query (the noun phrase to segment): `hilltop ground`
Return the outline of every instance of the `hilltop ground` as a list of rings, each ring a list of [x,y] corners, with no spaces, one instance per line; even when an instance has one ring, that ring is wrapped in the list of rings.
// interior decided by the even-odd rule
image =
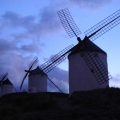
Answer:
[[[1,97],[0,98],[0,120],[120,120],[120,89],[116,88],[108,88],[106,89],[102,89],[90,91],[82,92],[74,92],[70,98],[68,94],[58,93],[49,93],[51,92],[45,93],[47,92],[39,93],[14,93],[5,95]]]

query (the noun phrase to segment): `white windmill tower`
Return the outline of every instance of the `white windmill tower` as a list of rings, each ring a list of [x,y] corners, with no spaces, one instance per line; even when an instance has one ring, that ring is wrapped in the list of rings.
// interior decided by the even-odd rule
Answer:
[[[46,77],[44,77],[40,74],[40,70],[41,69],[37,68],[34,70],[30,70],[32,69],[35,64],[36,66],[37,61],[38,63],[38,58],[36,58],[30,63],[29,68],[28,70],[25,70],[26,73],[24,77],[20,86],[20,90],[21,89],[24,81],[27,76],[28,76],[28,92],[34,93],[40,91],[41,90],[42,91],[46,91],[47,86],[46,86],[45,82],[46,84],[47,80]],[[40,87],[41,83],[44,87]],[[47,75],[43,75],[45,76]]]
[[[29,71],[25,71],[28,72],[29,72],[29,76],[28,77],[29,81],[28,86],[30,92],[47,92],[47,75],[43,72],[42,71],[39,67],[39,65],[36,69]]]
[[[66,8],[59,11],[58,12],[61,22],[70,37],[76,36],[78,41],[78,44],[73,48],[75,49],[71,49],[71,52],[68,57],[69,61],[69,92],[70,96],[74,91],[84,91],[102,88],[105,88],[109,86],[109,84],[108,80],[112,78],[111,77],[108,73],[107,60],[107,54],[101,49],[92,42],[94,40],[108,31],[120,23],[120,10],[119,10],[108,17],[99,23],[92,27],[92,28],[85,32],[86,35],[84,39],[82,41],[77,35],[81,33],[73,20],[68,9]],[[89,40],[91,39],[92,41]]]
[[[1,89],[1,95],[10,94],[8,93],[13,93],[13,85],[8,78],[2,82]]]
[[[66,59],[66,56],[62,56],[63,52],[64,53],[73,47],[72,45],[64,49],[60,52],[54,56],[49,60],[43,64],[39,67],[39,65],[36,69],[32,70],[31,70],[34,65],[38,62],[38,58],[34,58],[36,59],[32,61],[30,65],[29,70],[25,70],[26,73],[21,83],[20,88],[21,90],[24,81],[28,74],[28,92],[33,92],[31,93],[40,92],[47,92],[47,80],[48,80],[56,87],[57,87],[58,90],[59,88],[59,91],[63,93],[62,90],[60,90],[60,88],[49,78],[48,77],[47,73],[49,72],[59,64],[65,59]]]
[[[5,74],[2,78],[0,82],[0,87],[1,91],[0,92],[1,92],[1,96],[6,94],[13,93],[13,91],[14,89],[17,93],[17,91],[9,79],[7,78],[8,74],[9,73],[5,73]]]
[[[82,42],[88,46],[91,46],[87,50],[83,48],[84,49],[79,50],[79,48],[81,45],[76,46],[76,49],[71,52],[68,57],[69,61],[69,78],[70,94],[74,92],[75,91],[86,91],[96,89],[109,87],[107,63],[107,56],[106,52],[105,52],[89,40],[90,39],[85,38]],[[100,70],[101,69],[100,71],[97,69],[96,70],[97,66]],[[91,56],[94,60],[88,57],[90,57]],[[87,54],[85,53],[86,51],[87,53]],[[100,72],[101,70],[103,72]]]

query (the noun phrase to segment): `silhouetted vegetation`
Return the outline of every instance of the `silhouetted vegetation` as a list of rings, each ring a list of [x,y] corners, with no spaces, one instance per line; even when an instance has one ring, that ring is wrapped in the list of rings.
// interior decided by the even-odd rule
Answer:
[[[58,93],[52,93],[48,92],[48,93],[43,92],[39,93],[14,93],[5,95],[1,97],[0,98],[0,120],[40,120],[38,119],[47,120],[96,120],[119,120],[120,118],[120,89],[116,88],[109,88],[105,89],[102,89],[89,91],[85,91],[83,92],[77,91],[72,94],[70,99],[68,94]]]

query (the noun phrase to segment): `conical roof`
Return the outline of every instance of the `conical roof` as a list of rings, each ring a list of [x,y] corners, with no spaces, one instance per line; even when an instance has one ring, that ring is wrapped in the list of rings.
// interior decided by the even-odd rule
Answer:
[[[13,85],[8,78],[1,83],[3,84],[9,84]]]
[[[90,42],[89,38],[85,37],[84,40],[83,40],[77,44],[73,50],[71,52],[68,57],[76,53],[83,52],[97,52],[102,53],[106,55],[108,54],[100,48],[91,41]],[[83,44],[88,47],[83,48],[85,49],[80,49],[81,47],[82,45],[83,47]]]
[[[43,72],[42,68],[41,70],[39,66],[38,65],[36,69],[30,71],[30,75],[33,75],[40,74],[47,75]]]

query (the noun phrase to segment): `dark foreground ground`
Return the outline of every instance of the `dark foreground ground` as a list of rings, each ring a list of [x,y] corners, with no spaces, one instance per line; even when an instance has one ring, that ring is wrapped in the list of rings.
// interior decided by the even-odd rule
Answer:
[[[73,93],[71,97],[69,98],[68,94],[56,93],[49,93],[51,92],[45,93],[16,93],[5,95],[1,97],[0,98],[0,120],[120,120],[120,89],[116,88],[106,88],[108,89],[101,90],[97,90],[85,92],[77,92]]]

